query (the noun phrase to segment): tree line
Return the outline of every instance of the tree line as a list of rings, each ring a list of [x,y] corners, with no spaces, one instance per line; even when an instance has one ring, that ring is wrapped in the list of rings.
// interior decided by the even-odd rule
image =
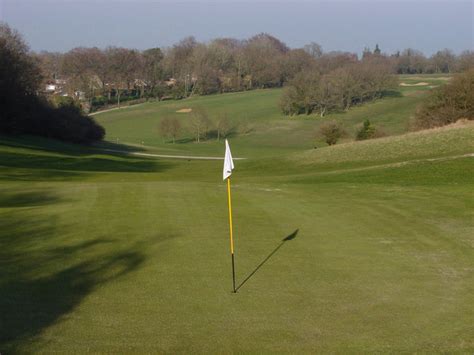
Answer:
[[[415,128],[424,129],[438,127],[453,123],[460,119],[474,120],[474,68],[466,72],[455,75],[453,79],[446,84],[437,88],[433,89],[428,97],[418,109],[415,118]]]
[[[121,47],[93,48],[79,47],[64,53],[41,52],[36,54],[45,78],[49,80],[61,78],[66,79],[68,92],[72,94],[76,91],[81,91],[90,105],[100,105],[110,103],[118,103],[129,98],[182,98],[197,94],[202,95],[247,90],[259,88],[281,87],[294,80],[299,81],[308,72],[316,72],[320,76],[350,65],[353,68],[346,68],[331,76],[341,77],[345,75],[351,76],[355,70],[366,68],[354,66],[361,61],[376,60],[379,66],[394,74],[439,73],[461,72],[474,65],[474,52],[468,51],[458,55],[447,49],[440,51],[428,58],[419,51],[410,49],[391,54],[383,54],[378,44],[373,51],[366,47],[360,60],[355,53],[333,51],[325,53],[318,43],[310,43],[301,48],[292,49],[277,38],[264,32],[244,40],[229,38],[218,38],[205,43],[199,42],[193,37],[185,38],[169,48],[152,48],[143,51]],[[328,85],[333,85],[327,76],[323,81]]]
[[[77,143],[88,143],[102,139],[105,133],[104,129],[91,118],[82,114],[80,107],[72,100],[63,99],[52,103],[39,94],[43,77],[36,58],[31,55],[27,46],[18,32],[12,29],[8,25],[0,23],[0,134],[32,134]]]
[[[290,81],[281,98],[280,105],[282,112],[288,115],[307,114],[317,111],[321,117],[330,112],[334,111],[347,110],[354,105],[379,98],[397,87],[397,79],[392,73],[390,67],[382,58],[370,57],[341,64],[338,68],[324,72],[319,67],[306,68],[299,73]]]

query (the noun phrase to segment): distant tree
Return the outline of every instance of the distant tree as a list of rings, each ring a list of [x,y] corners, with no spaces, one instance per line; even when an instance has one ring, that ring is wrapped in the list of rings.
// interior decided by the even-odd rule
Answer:
[[[148,96],[152,96],[159,99],[160,90],[155,90],[160,83],[160,81],[164,79],[164,70],[162,65],[162,61],[164,56],[160,48],[151,48],[142,52],[143,64],[143,69],[142,76],[147,86]]]
[[[34,55],[37,58],[39,67],[41,71],[43,78],[47,81],[51,81],[60,78],[62,73],[61,66],[63,54],[58,52],[51,52],[43,51]]]
[[[221,138],[226,138],[232,130],[233,128],[227,114],[226,113],[222,113],[218,116],[216,124],[217,138],[218,142]]]
[[[89,102],[89,107],[97,91],[104,93],[107,91],[106,85],[110,77],[109,64],[108,59],[103,51],[95,47],[91,48],[79,47],[71,50],[64,54],[62,60],[61,71],[67,78],[69,88],[68,92],[72,95],[77,91],[83,91]]]
[[[466,71],[470,69],[474,69],[474,51],[472,51],[466,50],[461,53],[456,60],[455,68],[456,72],[462,72]]]
[[[242,49],[244,54],[245,65],[248,72],[250,88],[259,87],[272,87],[281,86],[283,82],[282,70],[285,56],[289,49],[285,44],[276,38],[266,33],[262,33],[250,38]]]
[[[138,51],[125,48],[115,47],[110,47],[106,49],[106,54],[108,58],[113,87],[116,93],[118,107],[120,104],[121,95],[124,89],[129,90],[132,88],[139,72],[141,66],[136,64],[140,62],[141,58]]]
[[[436,73],[449,73],[453,71],[456,58],[452,51],[448,49],[444,49],[444,50],[436,52],[430,59],[434,67]]]
[[[193,73],[195,76],[195,82],[193,83],[195,87],[193,91],[202,94],[210,94],[220,92],[220,84],[218,68],[218,59],[216,51],[203,44],[198,44],[195,48],[192,55],[192,63]]]
[[[318,101],[321,95],[321,77],[317,71],[303,71],[297,74],[291,82],[290,80],[290,85],[285,88],[280,100],[280,107],[283,112],[288,115],[295,115],[303,113],[307,114],[311,114],[314,110],[318,108]]]
[[[166,117],[160,121],[159,129],[162,136],[166,138],[171,138],[174,145],[176,139],[179,135],[181,131],[181,125],[178,119],[174,117]]]
[[[317,44],[319,43],[312,42],[311,43],[304,45],[303,50],[308,53],[308,54],[314,58],[319,58],[323,55],[323,51],[321,45]]]
[[[329,121],[329,122],[322,124],[319,129],[319,133],[324,137],[325,141],[328,145],[332,145],[336,144],[339,139],[345,135],[345,132],[341,125],[335,121]]]
[[[312,56],[302,49],[292,49],[286,53],[283,59],[281,70],[282,70],[282,79],[285,83],[291,81],[299,73],[303,71],[318,71],[318,64],[316,59]]]
[[[191,93],[192,87],[193,61],[192,59],[194,50],[198,45],[198,43],[194,37],[190,36],[183,39],[165,51],[163,62],[164,75],[169,78],[173,78],[179,82],[173,89],[175,91],[174,95],[177,97],[187,97]],[[178,88],[182,92],[177,92]]]
[[[465,119],[474,120],[474,68],[467,72],[457,75],[447,84],[439,87],[431,91],[428,97],[417,112],[415,120],[415,128],[430,128],[437,127],[453,123],[460,119]]]
[[[368,119],[366,119],[363,124],[363,125],[358,131],[356,135],[356,140],[364,140],[374,138],[376,134],[376,130],[374,126],[372,125]]]
[[[163,82],[159,82],[154,86],[153,90],[148,90],[147,93],[149,96],[155,98],[159,100],[162,100],[166,95],[171,93],[171,91],[169,87],[164,83]]]
[[[311,104],[305,107],[305,94],[301,92],[298,88],[292,85],[292,86],[285,87],[279,101],[279,106],[282,112],[286,115],[292,116],[297,115],[303,113],[306,107],[308,114],[312,108]]]
[[[373,55],[373,54],[370,48],[368,47],[364,47],[362,55],[362,59],[367,59],[372,57]]]
[[[76,143],[88,143],[102,139],[105,133],[104,129],[100,126],[90,117],[84,116],[77,106],[63,102],[55,108],[39,94],[39,86],[42,80],[41,71],[35,58],[30,54],[27,46],[19,33],[4,24],[0,24],[0,133],[12,135],[17,134],[31,134]]]
[[[373,55],[380,55],[381,53],[381,51],[378,44],[376,44],[376,46],[373,53],[375,54]]]
[[[397,57],[396,70],[398,74],[416,74],[423,73],[426,67],[429,63],[427,59],[422,52],[414,49],[409,48],[406,49]]]
[[[285,114],[290,115],[304,113],[309,114],[317,110],[321,117],[332,111],[348,110],[351,106],[382,97],[386,92],[397,88],[397,79],[392,73],[392,65],[382,56],[368,58],[358,62],[349,62],[326,73],[320,74],[317,70],[309,69],[302,70],[290,81],[288,87],[284,90],[280,102],[280,108]]]
[[[191,127],[194,132],[196,142],[199,143],[202,138],[206,138],[210,128],[211,124],[208,113],[204,108],[200,107],[194,107],[192,113],[190,123]]]
[[[328,73],[336,69],[347,65],[354,64],[358,63],[358,59],[357,54],[348,52],[332,51],[333,52],[324,53],[318,60],[319,73],[321,74]]]

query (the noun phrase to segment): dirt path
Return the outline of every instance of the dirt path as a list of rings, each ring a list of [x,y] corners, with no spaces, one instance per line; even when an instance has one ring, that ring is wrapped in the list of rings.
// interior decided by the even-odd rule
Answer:
[[[164,158],[175,159],[198,160],[222,160],[225,158],[223,157],[197,156],[174,155],[153,154],[151,153],[131,152],[119,150],[109,149],[100,149],[103,151],[131,155],[150,157]],[[243,160],[247,158],[245,158],[233,158],[233,160]]]
[[[467,154],[435,158],[417,159],[411,160],[392,163],[382,164],[362,167],[358,168],[340,169],[329,171],[320,172],[316,172],[316,174],[321,175],[328,175],[349,172],[347,173],[354,172],[370,170],[374,170],[384,168],[401,167],[407,165],[425,162],[431,162],[453,160],[463,158],[470,157],[474,158],[474,153],[467,153]],[[304,175],[314,174],[314,172],[310,173]]]
[[[146,102],[142,103],[132,105],[117,107],[105,110],[103,110],[95,112],[88,114],[90,116],[98,115],[99,114],[116,110],[124,109],[128,108],[135,107],[145,104]]]

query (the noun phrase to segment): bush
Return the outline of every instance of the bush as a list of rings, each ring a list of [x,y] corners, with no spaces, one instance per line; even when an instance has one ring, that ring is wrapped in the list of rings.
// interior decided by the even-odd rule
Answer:
[[[460,74],[453,78],[452,81],[445,85],[433,90],[431,94],[417,112],[415,120],[415,127],[420,129],[437,127],[453,123],[462,118],[474,120],[474,68],[466,73]]]
[[[335,121],[330,121],[320,126],[319,131],[320,134],[324,137],[325,141],[328,145],[333,145],[337,143],[337,141],[345,135],[345,132],[341,125]]]
[[[300,114],[304,112],[304,109],[301,98],[298,97],[298,93],[296,87],[290,86],[284,89],[279,101],[279,106],[281,111],[286,115],[292,116]]]
[[[376,137],[376,131],[375,127],[371,124],[369,120],[368,119],[364,121],[363,125],[357,133],[356,138],[356,140],[364,140],[374,138]]]

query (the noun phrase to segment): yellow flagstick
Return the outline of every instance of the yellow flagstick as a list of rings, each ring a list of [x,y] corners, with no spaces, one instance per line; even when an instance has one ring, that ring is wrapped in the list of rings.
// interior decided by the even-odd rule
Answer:
[[[231,197],[230,176],[227,179],[227,185],[228,203],[229,217],[230,239],[230,245],[232,264],[232,268],[233,288],[233,292],[236,293],[235,278],[235,274],[234,253],[233,233],[232,216],[232,212]]]

